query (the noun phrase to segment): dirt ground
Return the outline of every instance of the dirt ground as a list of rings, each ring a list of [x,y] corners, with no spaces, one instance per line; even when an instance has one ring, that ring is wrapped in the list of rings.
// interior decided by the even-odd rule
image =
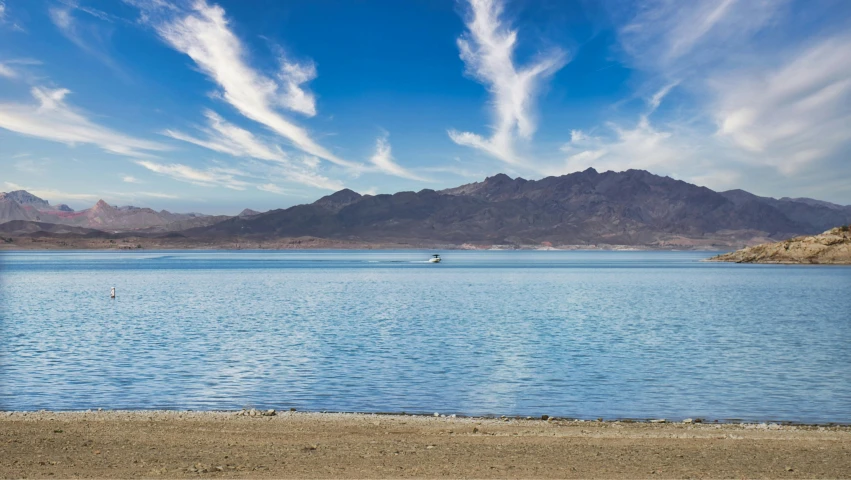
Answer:
[[[238,416],[231,412],[143,412],[0,413],[0,478],[144,477],[167,478],[363,478],[367,477],[592,478],[851,478],[851,427],[822,426],[740,425],[556,421],[499,419],[280,412],[273,416]]]

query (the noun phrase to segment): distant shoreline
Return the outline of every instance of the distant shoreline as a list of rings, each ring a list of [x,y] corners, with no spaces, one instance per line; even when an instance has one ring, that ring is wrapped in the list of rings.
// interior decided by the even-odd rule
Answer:
[[[226,251],[230,252],[249,251],[325,250],[423,250],[446,251],[702,251],[718,253],[733,251],[732,247],[716,246],[664,246],[642,245],[563,245],[552,247],[543,247],[535,245],[507,245],[472,247],[461,245],[453,245],[369,244],[325,242],[316,244],[302,244],[267,242],[253,247],[236,247],[231,244],[207,243],[191,244],[159,244],[152,246],[131,247],[121,248],[110,245],[94,244],[84,244],[62,245],[54,243],[36,242],[24,243],[0,243],[0,252],[27,251],[98,251],[127,252],[180,250],[191,251]]]
[[[142,409],[109,409],[61,410],[0,410],[0,418],[18,418],[41,419],[48,418],[58,415],[73,418],[77,417],[94,418],[116,416],[123,418],[140,418],[152,415],[167,417],[194,417],[201,418],[207,416],[218,418],[222,416],[251,417],[305,416],[315,418],[349,418],[372,417],[389,418],[396,417],[420,420],[456,420],[479,421],[520,422],[556,422],[576,424],[625,424],[715,426],[739,426],[746,428],[777,430],[786,427],[819,428],[841,428],[851,430],[851,420],[844,422],[812,422],[772,418],[758,419],[739,419],[733,418],[721,419],[694,417],[616,417],[580,418],[567,416],[531,415],[504,415],[500,414],[470,415],[447,413],[415,413],[396,411],[379,412],[341,411],[319,411],[288,409],[246,408],[236,410]],[[270,416],[266,412],[274,412]]]

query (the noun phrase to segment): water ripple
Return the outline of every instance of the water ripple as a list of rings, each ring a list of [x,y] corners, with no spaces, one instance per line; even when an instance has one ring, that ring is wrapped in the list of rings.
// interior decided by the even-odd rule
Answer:
[[[585,418],[648,417],[851,422],[851,272],[849,268],[701,264],[707,254],[691,252],[449,252],[440,266],[421,263],[431,252],[17,252],[0,255],[0,370],[0,409],[235,409],[244,406],[344,411],[405,411],[411,413],[553,415]],[[110,286],[117,286],[118,298],[109,300]]]

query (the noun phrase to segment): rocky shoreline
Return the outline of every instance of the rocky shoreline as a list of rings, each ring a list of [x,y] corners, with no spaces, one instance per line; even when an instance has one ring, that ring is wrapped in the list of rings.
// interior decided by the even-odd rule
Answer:
[[[552,416],[545,414],[539,416],[505,415],[489,415],[485,416],[463,415],[436,412],[432,414],[396,412],[327,412],[299,411],[293,408],[286,410],[247,408],[235,410],[108,410],[101,408],[75,411],[31,410],[0,411],[0,418],[11,418],[34,421],[59,418],[100,420],[109,419],[145,419],[153,416],[163,419],[192,419],[238,417],[294,417],[318,419],[354,419],[371,417],[384,418],[400,418],[412,421],[431,421],[436,419],[457,420],[479,422],[541,422],[567,424],[664,424],[729,426],[747,429],[780,430],[785,429],[830,429],[851,431],[851,422],[804,422],[789,420],[768,420],[754,421],[735,419],[671,418],[607,418],[587,419]]]
[[[779,242],[761,244],[710,258],[707,261],[745,263],[786,264],[829,264],[842,265],[851,264],[851,229],[847,226],[832,229],[818,235],[797,237]]]
[[[845,478],[851,470],[851,427],[768,424],[723,424],[657,420],[648,422],[567,420],[544,415],[533,418],[480,418],[445,415],[392,415],[255,410],[247,409],[236,412],[138,411],[54,412],[6,412],[0,416],[0,478],[136,477],[159,478],[237,477],[244,478],[387,478],[410,477],[541,478],[745,478],[758,477],[787,478]]]

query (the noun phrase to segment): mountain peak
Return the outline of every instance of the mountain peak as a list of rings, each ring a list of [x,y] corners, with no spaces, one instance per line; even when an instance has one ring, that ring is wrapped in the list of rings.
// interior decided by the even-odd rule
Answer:
[[[485,177],[484,183],[501,183],[514,181],[511,177],[503,173],[499,173],[493,176],[489,177]]]
[[[0,194],[0,198],[7,198],[16,202],[21,205],[30,205],[39,208],[49,208],[49,202],[34,195],[24,190],[14,191]]]
[[[313,203],[313,205],[329,209],[333,211],[338,211],[344,207],[356,202],[362,198],[362,195],[350,189],[346,188],[331,194],[323,197]]]
[[[246,208],[240,212],[237,216],[240,217],[245,217],[257,215],[262,213],[248,208]]]

